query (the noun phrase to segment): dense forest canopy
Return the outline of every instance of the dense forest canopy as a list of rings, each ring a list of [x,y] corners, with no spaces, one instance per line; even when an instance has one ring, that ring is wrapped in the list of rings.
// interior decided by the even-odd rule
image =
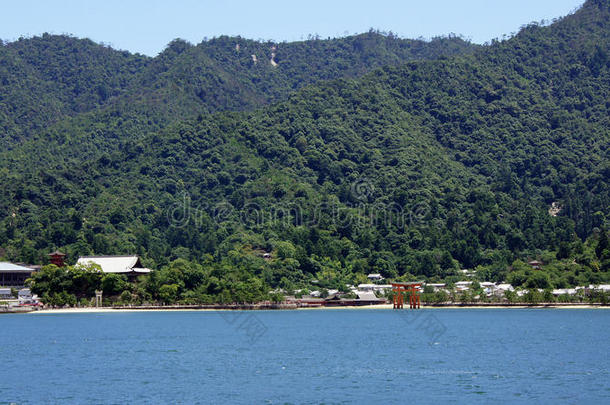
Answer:
[[[511,39],[479,48],[456,37],[415,42],[373,32],[343,39],[274,44],[223,36],[194,46],[176,39],[156,59],[121,52],[83,40],[57,35],[21,40],[0,47],[0,140],[5,146],[0,156],[0,255],[14,261],[39,262],[55,247],[67,251],[70,261],[87,254],[139,254],[150,267],[162,267],[179,258],[181,267],[196,266],[205,281],[190,289],[181,286],[174,294],[201,287],[204,297],[220,295],[220,284],[257,280],[270,288],[316,285],[338,288],[365,279],[365,273],[378,272],[389,278],[457,279],[460,268],[475,268],[483,278],[545,288],[610,281],[610,251],[602,246],[610,215],[610,56],[610,3],[606,0],[589,1],[578,11],[547,26],[529,24]],[[530,275],[521,260],[538,257],[548,264],[545,279]],[[178,285],[162,273],[149,285]]]
[[[118,50],[86,40],[62,35],[46,35],[0,44],[0,83],[3,89],[0,104],[0,140],[9,147],[18,141],[43,133],[49,125],[69,121],[58,130],[65,131],[67,126],[78,126],[78,131],[89,130],[93,120],[105,125],[109,114],[131,114],[144,115],[156,121],[167,122],[177,117],[185,119],[203,112],[252,109],[283,98],[298,88],[323,80],[358,76],[381,66],[397,64],[416,59],[431,59],[470,52],[478,47],[457,37],[437,38],[430,41],[400,39],[392,35],[371,31],[365,34],[330,40],[312,40],[290,43],[257,42],[239,37],[218,37],[194,46],[180,39],[173,40],[160,55],[153,58]],[[88,112],[95,112],[87,115],[82,126],[69,119]],[[126,131],[121,134],[130,138],[134,134]]]

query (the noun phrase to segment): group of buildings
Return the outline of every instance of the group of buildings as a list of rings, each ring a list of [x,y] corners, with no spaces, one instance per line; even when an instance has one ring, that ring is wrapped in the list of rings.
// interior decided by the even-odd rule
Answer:
[[[518,297],[524,296],[529,291],[525,289],[517,289],[509,283],[496,283],[488,281],[477,282],[472,280],[457,281],[450,285],[446,283],[422,283],[423,288],[418,287],[417,291],[427,290],[434,293],[443,292],[449,297],[474,291],[475,283],[479,284],[476,289],[480,299],[482,295],[489,299],[497,299],[501,300],[507,297],[508,292],[513,293]],[[392,290],[392,284],[383,284],[384,278],[379,274],[368,274],[369,283],[363,283],[356,286],[348,285],[351,295],[357,298],[342,299],[344,305],[368,305],[387,302],[385,298]],[[289,298],[305,306],[324,306],[339,305],[340,296],[346,296],[334,288],[323,293],[319,290],[312,291],[300,298]],[[610,294],[610,283],[597,285],[581,286],[573,288],[554,289],[550,291],[555,297],[566,296],[587,296],[594,292],[602,292]],[[475,273],[469,270],[462,270],[464,278],[472,278]],[[536,260],[529,262],[533,269],[539,269],[542,264]],[[297,295],[303,291],[296,291]],[[542,288],[537,291],[543,292]]]
[[[27,279],[32,277],[33,274],[41,269],[41,265],[29,265],[21,263],[0,262],[0,300],[5,301],[17,301],[21,304],[34,303],[37,301],[37,297],[31,294],[29,289],[25,288]],[[139,276],[151,272],[152,270],[143,266],[138,256],[132,255],[128,256],[85,256],[78,259],[76,264],[85,266],[92,264],[98,265],[103,273],[109,273],[124,274],[132,281]],[[60,267],[65,267],[64,259],[66,254],[56,251],[49,255],[49,262]],[[13,290],[17,290],[16,297]]]
[[[381,274],[372,273],[367,276],[369,283],[363,283],[356,286],[348,285],[350,298],[347,298],[337,290],[327,290],[324,295],[320,290],[312,291],[300,298],[288,297],[288,301],[293,300],[307,306],[362,305],[380,304],[386,302],[385,298],[392,289],[392,284],[383,284],[384,279]],[[41,265],[29,265],[18,263],[0,262],[0,300],[17,300],[21,303],[35,302],[37,297],[32,295],[29,289],[25,288],[26,280],[41,269]],[[127,256],[85,256],[78,259],[75,264],[85,266],[92,264],[98,265],[103,273],[125,274],[129,280],[133,281],[139,276],[153,271],[143,266],[138,256],[134,255]],[[526,295],[526,290],[516,290],[510,283],[478,282],[479,287],[478,292],[489,298],[495,297],[500,298],[505,298],[508,292],[514,292],[518,296]],[[553,296],[564,296],[587,295],[594,291],[600,291],[610,294],[610,284],[603,284],[551,290]],[[424,287],[430,287],[432,292],[444,292],[450,295],[454,293],[463,293],[471,290],[475,281],[459,281],[450,286],[445,283],[423,283]],[[64,262],[65,254],[56,251],[48,255],[50,262],[60,267],[65,266]],[[533,269],[539,269],[542,264],[536,260],[529,262]],[[472,271],[462,270],[464,278],[472,278],[474,275]],[[13,290],[17,290],[16,298]]]
[[[99,266],[103,273],[114,273],[123,274],[130,278],[149,273],[151,269],[146,268],[142,265],[139,257],[134,254],[129,256],[89,256],[79,257],[76,264],[83,265],[95,264]],[[21,263],[0,262],[0,286],[7,287],[20,287],[24,286],[26,281],[34,273],[41,269],[41,265],[29,265]],[[65,267],[64,259],[65,254],[57,251],[49,254],[50,262],[60,267]]]

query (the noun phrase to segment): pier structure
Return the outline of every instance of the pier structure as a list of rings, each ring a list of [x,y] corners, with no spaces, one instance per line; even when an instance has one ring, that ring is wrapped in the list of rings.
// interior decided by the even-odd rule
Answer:
[[[414,309],[419,309],[421,305],[420,296],[420,290],[423,282],[392,282],[393,300],[393,309],[403,309],[404,303],[405,293],[409,292],[409,308]]]

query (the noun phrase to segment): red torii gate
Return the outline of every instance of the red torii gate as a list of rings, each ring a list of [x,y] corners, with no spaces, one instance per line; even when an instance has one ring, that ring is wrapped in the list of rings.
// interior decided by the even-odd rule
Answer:
[[[410,292],[409,297],[409,308],[414,309],[420,309],[420,297],[419,292],[417,288],[422,286],[422,282],[392,282],[393,300],[393,309],[402,309],[404,297],[403,293]]]

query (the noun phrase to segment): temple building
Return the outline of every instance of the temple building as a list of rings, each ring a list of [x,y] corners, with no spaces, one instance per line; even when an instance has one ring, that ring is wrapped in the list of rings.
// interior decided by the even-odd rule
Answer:
[[[32,273],[36,271],[35,269],[16,264],[11,263],[7,262],[0,262],[0,286],[9,287],[23,287],[25,284],[25,280],[31,277]]]
[[[57,250],[47,255],[49,256],[50,263],[55,265],[58,267],[64,267],[65,265],[64,261],[66,254],[65,254]]]
[[[80,257],[77,262],[77,265],[98,264],[104,273],[114,273],[127,275],[130,280],[134,280],[138,276],[151,272],[153,270],[146,268],[144,268],[141,263],[139,257],[134,255],[135,256],[92,256]]]

